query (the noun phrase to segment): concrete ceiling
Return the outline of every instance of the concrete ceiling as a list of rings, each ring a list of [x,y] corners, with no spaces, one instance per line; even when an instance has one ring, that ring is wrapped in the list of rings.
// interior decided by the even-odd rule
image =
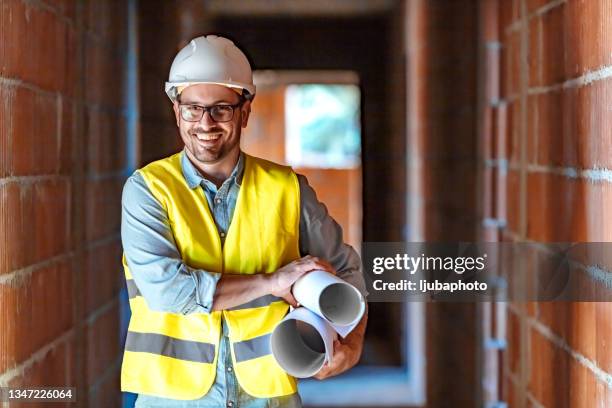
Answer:
[[[204,0],[203,2],[206,14],[217,16],[229,16],[272,17],[276,16],[323,17],[362,16],[389,12],[395,8],[399,0],[283,0]]]

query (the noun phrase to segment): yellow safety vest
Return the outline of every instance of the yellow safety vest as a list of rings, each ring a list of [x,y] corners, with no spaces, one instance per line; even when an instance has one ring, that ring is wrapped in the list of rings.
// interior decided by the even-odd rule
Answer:
[[[255,397],[268,398],[291,394],[297,391],[296,379],[282,370],[270,352],[269,338],[276,325],[286,315],[289,305],[283,300],[269,295],[228,310],[182,315],[151,310],[135,285],[123,255],[123,262],[130,300],[132,314],[128,330],[121,374],[121,389],[125,391],[183,400],[202,398],[214,383],[223,315],[228,325],[231,355],[237,379],[244,390]],[[209,271],[236,274],[270,273],[299,257],[299,187],[297,178],[291,168],[246,155],[244,173],[233,216],[223,247],[204,193],[201,188],[190,189],[181,170],[181,152],[152,163],[139,170],[151,192],[167,212],[176,243],[183,260],[188,266]]]

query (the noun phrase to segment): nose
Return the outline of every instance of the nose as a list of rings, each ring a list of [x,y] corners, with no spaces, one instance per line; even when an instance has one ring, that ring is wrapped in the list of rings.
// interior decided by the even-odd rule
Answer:
[[[209,110],[206,110],[203,114],[201,119],[199,123],[207,128],[208,127],[216,126],[216,123],[212,118],[211,114]]]

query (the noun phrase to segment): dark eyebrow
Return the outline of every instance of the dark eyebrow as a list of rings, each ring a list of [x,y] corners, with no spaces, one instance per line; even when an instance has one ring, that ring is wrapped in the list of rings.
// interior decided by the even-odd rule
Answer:
[[[241,102],[239,101],[235,103],[228,102],[227,100],[222,99],[214,101],[212,104],[206,105],[208,106],[212,106],[220,104],[235,105],[235,104]],[[190,101],[180,101],[181,104],[195,105],[202,106],[206,106],[198,102]]]

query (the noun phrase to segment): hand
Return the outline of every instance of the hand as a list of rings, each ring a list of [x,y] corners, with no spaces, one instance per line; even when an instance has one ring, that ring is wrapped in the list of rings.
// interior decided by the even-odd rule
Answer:
[[[298,304],[291,292],[291,288],[295,281],[305,274],[314,270],[323,270],[333,274],[337,273],[327,261],[313,256],[307,255],[284,266],[272,274],[268,275],[271,286],[270,294],[283,298],[293,306],[297,308]]]
[[[340,338],[334,341],[334,350],[332,360],[332,364],[326,363],[318,373],[313,377],[319,380],[334,376],[342,373],[353,367],[358,362],[362,352],[363,344],[368,316],[368,309],[366,303],[366,310],[363,317],[355,328],[344,339]]]
[[[353,343],[343,343],[338,340],[334,340],[334,351],[331,365],[327,361],[321,369],[314,377],[319,380],[322,380],[342,373],[353,367],[358,361],[361,355],[361,345]]]

